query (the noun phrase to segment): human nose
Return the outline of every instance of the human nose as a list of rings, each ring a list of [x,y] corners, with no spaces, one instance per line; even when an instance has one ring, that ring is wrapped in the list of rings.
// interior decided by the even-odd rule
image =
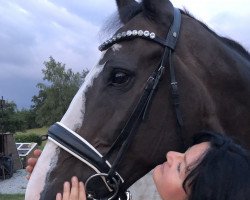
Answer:
[[[173,151],[169,151],[166,155],[167,162],[170,166],[176,161],[182,158],[183,157],[183,153],[181,153]]]

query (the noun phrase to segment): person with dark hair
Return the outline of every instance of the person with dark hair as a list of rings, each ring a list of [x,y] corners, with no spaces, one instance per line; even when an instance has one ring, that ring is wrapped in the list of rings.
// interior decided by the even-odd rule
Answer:
[[[156,166],[153,172],[153,178],[157,189],[160,195],[163,200],[250,200],[250,156],[248,151],[239,145],[230,138],[228,136],[213,132],[203,131],[194,137],[193,145],[184,153],[182,153],[171,151],[166,154],[167,161],[160,165]],[[57,200],[85,200],[86,196],[83,183],[78,181],[77,177],[73,177],[71,181],[72,188],[70,188],[70,182],[65,182],[63,194],[58,193],[56,199]],[[36,157],[28,161],[27,171],[31,173],[36,162]],[[38,156],[42,152],[38,151],[34,153]]]
[[[218,133],[203,131],[194,137],[194,142],[192,147],[187,150],[184,154],[176,152],[168,152],[166,156],[167,161],[161,165],[157,166],[154,170],[153,176],[157,189],[163,200],[250,200],[250,161],[249,152],[233,141],[233,140],[226,136]]]

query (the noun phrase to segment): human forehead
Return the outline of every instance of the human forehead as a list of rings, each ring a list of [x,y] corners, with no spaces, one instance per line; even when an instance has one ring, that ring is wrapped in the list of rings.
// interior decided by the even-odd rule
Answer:
[[[200,158],[204,156],[205,152],[206,153],[210,146],[210,143],[208,142],[204,142],[194,145],[187,150],[185,154],[187,165],[189,165],[195,162],[200,159]]]

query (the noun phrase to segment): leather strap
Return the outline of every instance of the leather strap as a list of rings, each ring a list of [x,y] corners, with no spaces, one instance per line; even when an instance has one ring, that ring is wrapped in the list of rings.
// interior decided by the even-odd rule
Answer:
[[[54,141],[52,142],[56,142],[59,146],[67,151],[71,154],[72,154],[79,159],[79,156],[82,161],[93,169],[98,173],[103,172],[101,173],[106,173],[110,170],[110,166],[111,166],[108,162],[104,160],[102,155],[90,144],[84,139],[82,138],[77,134],[70,130],[62,124],[58,122],[57,122],[49,128],[48,133],[48,139]]]

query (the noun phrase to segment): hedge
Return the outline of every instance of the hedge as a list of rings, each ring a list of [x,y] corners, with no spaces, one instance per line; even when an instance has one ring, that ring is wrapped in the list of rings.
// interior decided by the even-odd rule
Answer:
[[[40,136],[34,133],[23,133],[15,135],[15,141],[21,143],[29,143],[34,142],[38,144],[40,146],[42,142],[42,140]]]

